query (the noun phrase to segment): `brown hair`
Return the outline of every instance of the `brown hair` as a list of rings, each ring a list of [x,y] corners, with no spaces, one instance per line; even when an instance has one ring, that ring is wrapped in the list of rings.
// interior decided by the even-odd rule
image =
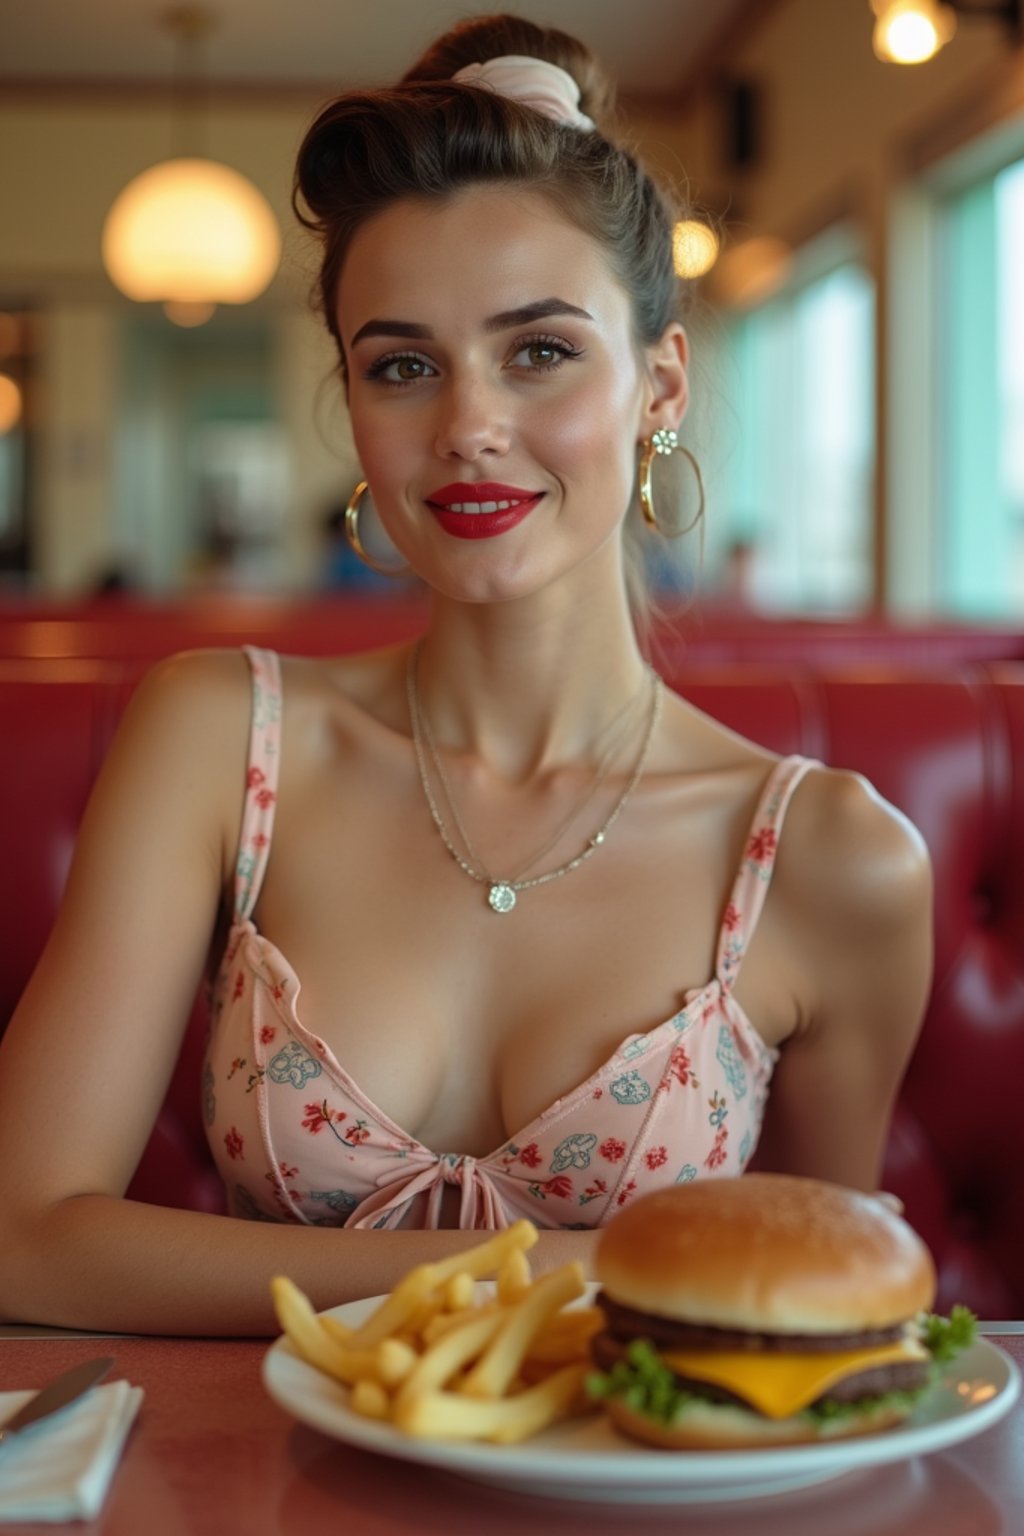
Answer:
[[[611,138],[615,106],[614,86],[589,50],[570,35],[506,14],[463,21],[435,42],[395,87],[383,90],[346,92],[323,109],[308,131],[298,154],[293,191],[295,215],[322,243],[318,304],[337,344],[343,374],[346,364],[336,314],[337,289],[348,248],[356,232],[369,218],[403,198],[445,199],[469,185],[489,182],[525,186],[545,197],[602,247],[609,265],[631,298],[635,341],[641,346],[654,344],[679,312],[681,295],[672,257],[673,212],[667,197],[633,154]],[[509,54],[533,56],[566,69],[579,87],[581,110],[597,124],[593,132],[556,122],[517,101],[451,77],[463,67]]]
[[[324,108],[305,136],[296,165],[293,200],[297,218],[320,238],[323,249],[319,297],[326,321],[340,347],[335,310],[337,284],[351,238],[366,220],[403,197],[443,198],[474,182],[526,184],[546,195],[603,246],[614,270],[632,297],[637,340],[652,344],[677,314],[680,297],[671,254],[672,215],[665,196],[633,155],[604,136],[614,114],[614,87],[588,49],[566,33],[501,14],[463,22],[439,39],[392,89],[346,93]],[[597,133],[559,124],[491,90],[451,80],[465,65],[515,53],[541,58],[568,70],[581,90],[581,109],[597,123]]]

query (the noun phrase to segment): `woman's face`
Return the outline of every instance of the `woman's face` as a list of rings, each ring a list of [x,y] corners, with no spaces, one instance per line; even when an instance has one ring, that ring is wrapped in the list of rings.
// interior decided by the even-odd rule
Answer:
[[[659,425],[675,425],[678,417],[659,400],[658,374],[647,369],[632,339],[631,304],[596,243],[534,192],[485,186],[468,189],[443,203],[401,201],[364,224],[350,246],[339,287],[338,318],[347,363],[349,404],[357,451],[382,523],[409,564],[437,591],[467,601],[505,600],[537,590],[595,558],[619,561],[618,530],[632,493],[638,441]],[[686,359],[680,332],[678,370]]]

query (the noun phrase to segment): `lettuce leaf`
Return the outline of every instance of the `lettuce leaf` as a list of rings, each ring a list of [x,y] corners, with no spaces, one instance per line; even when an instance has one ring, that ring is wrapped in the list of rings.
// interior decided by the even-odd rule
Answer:
[[[933,1314],[926,1314],[919,1322],[921,1339],[936,1364],[946,1364],[973,1343],[977,1333],[977,1318],[966,1306],[957,1304],[952,1307],[948,1318]]]
[[[627,1350],[627,1360],[619,1362],[606,1373],[591,1373],[586,1380],[587,1391],[593,1398],[622,1397],[630,1408],[667,1424],[674,1422],[678,1414],[690,1404],[701,1400],[698,1396],[680,1387],[673,1372],[663,1363],[650,1342],[639,1337],[630,1343]]]

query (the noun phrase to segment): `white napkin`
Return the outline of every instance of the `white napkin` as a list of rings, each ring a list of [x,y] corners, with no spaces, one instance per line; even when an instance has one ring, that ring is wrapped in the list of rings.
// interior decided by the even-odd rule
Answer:
[[[0,1521],[62,1521],[93,1518],[101,1508],[128,1433],[143,1398],[143,1390],[121,1379],[94,1387],[79,1400],[56,1413],[52,1419],[18,1433],[0,1447]],[[0,1424],[34,1395],[32,1391],[0,1392]]]

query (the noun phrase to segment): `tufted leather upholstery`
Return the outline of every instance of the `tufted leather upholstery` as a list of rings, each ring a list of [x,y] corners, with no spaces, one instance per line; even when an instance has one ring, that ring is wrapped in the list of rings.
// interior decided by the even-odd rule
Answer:
[[[932,1248],[940,1269],[940,1305],[962,1299],[988,1318],[1024,1316],[1024,1163],[1019,1150],[1017,1094],[1024,1079],[1024,662],[970,663],[942,671],[881,664],[854,668],[690,664],[683,673],[667,669],[668,680],[697,706],[780,753],[799,751],[862,772],[918,825],[929,844],[936,876],[936,970],[925,1027],[902,1089],[890,1137],[884,1183],[904,1199],[909,1217]],[[0,661],[0,837],[6,878],[0,884],[0,1024],[9,1016],[52,921],[88,791],[141,666],[137,660]],[[196,1014],[159,1123],[131,1188],[136,1197],[216,1210],[222,1204],[199,1124],[197,1083],[202,1021]]]

